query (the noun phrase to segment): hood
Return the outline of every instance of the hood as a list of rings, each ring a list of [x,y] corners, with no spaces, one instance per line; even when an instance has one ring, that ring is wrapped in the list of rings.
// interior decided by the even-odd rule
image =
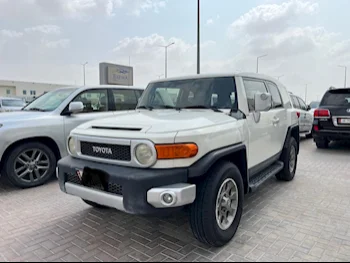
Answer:
[[[15,112],[6,112],[0,113],[0,123],[2,124],[5,122],[9,122],[26,121],[35,119],[39,119],[44,117],[48,115],[48,113],[42,112],[22,111],[17,111]]]
[[[151,111],[144,110],[140,111],[137,111],[119,114],[113,117],[96,120],[86,123],[78,127],[79,130],[90,129],[130,131],[148,133],[166,133],[203,128],[229,122],[236,121],[235,119],[224,113],[216,112],[209,110],[183,110],[179,111],[171,110],[155,110]]]

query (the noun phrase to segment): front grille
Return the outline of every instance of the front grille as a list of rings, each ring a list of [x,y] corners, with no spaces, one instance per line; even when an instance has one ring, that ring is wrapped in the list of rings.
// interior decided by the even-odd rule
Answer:
[[[104,188],[98,177],[92,177],[92,180],[90,181],[88,185],[83,185],[86,187],[106,192],[122,196],[123,194],[123,188],[121,185],[114,183],[108,183],[107,192]],[[71,174],[67,174],[67,182],[83,186],[82,182],[81,181],[78,176],[79,175]]]
[[[112,160],[123,161],[131,161],[131,153],[130,146],[120,145],[105,144],[97,143],[86,142],[82,141],[81,144],[81,153],[88,156],[106,159]]]

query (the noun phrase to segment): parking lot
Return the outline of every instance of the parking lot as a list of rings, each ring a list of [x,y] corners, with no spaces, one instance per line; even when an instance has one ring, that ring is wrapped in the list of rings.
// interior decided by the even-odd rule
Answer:
[[[245,212],[238,232],[235,238],[228,246],[218,249],[206,247],[196,241],[193,237],[187,222],[186,212],[167,218],[155,218],[130,216],[113,210],[98,210],[90,208],[78,199],[61,193],[55,181],[45,186],[27,190],[17,190],[0,183],[0,261],[175,261],[343,261],[350,261],[350,177],[349,146],[333,144],[329,150],[317,150],[312,140],[302,140],[297,175],[294,181],[285,183],[271,179],[255,193],[246,197]]]

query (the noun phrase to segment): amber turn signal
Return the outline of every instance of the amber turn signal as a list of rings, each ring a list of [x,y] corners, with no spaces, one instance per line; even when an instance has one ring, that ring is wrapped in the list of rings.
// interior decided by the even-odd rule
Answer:
[[[171,159],[190,158],[196,156],[198,152],[198,147],[197,145],[192,143],[187,143],[189,144],[171,144],[157,145],[155,146],[157,153],[157,158],[158,160],[165,159]]]

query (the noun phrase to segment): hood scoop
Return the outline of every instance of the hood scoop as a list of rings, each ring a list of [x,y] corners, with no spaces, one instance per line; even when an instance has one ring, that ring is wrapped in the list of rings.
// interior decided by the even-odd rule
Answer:
[[[143,129],[141,128],[124,127],[110,127],[96,126],[92,126],[91,129],[108,130],[126,131],[140,131]]]

